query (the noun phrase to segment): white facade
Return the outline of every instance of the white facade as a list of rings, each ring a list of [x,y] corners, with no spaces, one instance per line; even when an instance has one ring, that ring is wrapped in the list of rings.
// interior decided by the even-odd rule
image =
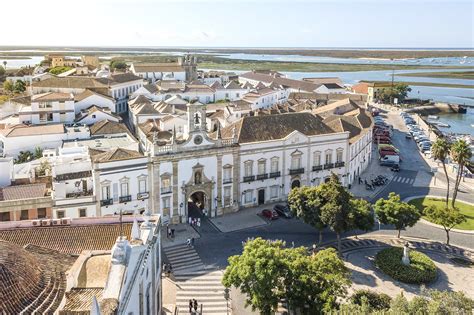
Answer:
[[[61,101],[49,101],[45,102],[41,101],[32,101],[30,106],[25,106],[21,108],[18,114],[20,123],[25,123],[37,125],[39,124],[70,123],[74,122],[75,115],[74,110],[74,101],[72,98],[71,100]]]
[[[74,106],[74,110],[76,114],[90,107],[91,106],[95,105],[102,108],[106,108],[110,110],[111,112],[115,113],[116,111],[116,107],[115,100],[110,98],[106,96],[101,95],[97,93],[98,94],[92,94],[89,96],[79,101],[76,101]]]
[[[361,137],[355,142],[350,145],[349,158],[350,162],[349,169],[349,182],[353,183],[360,174],[367,168],[370,163],[372,150],[373,139],[372,138],[372,129],[371,129]]]

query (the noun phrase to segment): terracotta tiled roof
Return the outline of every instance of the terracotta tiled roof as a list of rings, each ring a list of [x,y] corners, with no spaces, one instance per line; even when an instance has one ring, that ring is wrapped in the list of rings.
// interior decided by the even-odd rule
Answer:
[[[109,162],[123,160],[133,159],[145,157],[142,154],[136,151],[124,149],[122,148],[115,148],[115,149],[93,156],[93,161],[101,163],[102,162]]]
[[[102,94],[92,90],[86,89],[84,92],[74,95],[75,101],[81,101],[91,96],[95,95],[112,100],[114,100],[113,98],[107,95]]]
[[[79,226],[75,225],[67,226],[42,227],[24,228],[19,228],[12,230],[0,230],[0,240],[4,240],[22,246],[28,244],[32,244],[57,251],[63,254],[79,255],[84,250],[110,250],[115,243],[117,238],[120,234],[120,224],[99,224],[95,225],[83,225]],[[123,223],[124,235],[130,235],[132,223]]]
[[[2,190],[3,200],[7,201],[10,200],[16,200],[36,198],[43,197],[45,196],[46,188],[46,183],[37,183],[35,184],[20,185],[12,186],[8,186],[1,189]]]
[[[69,93],[49,92],[46,93],[38,94],[31,96],[31,100],[32,102],[51,101],[65,101],[72,100],[75,98]]]
[[[301,112],[299,113],[293,113],[270,115],[244,117],[235,123],[222,129],[222,138],[231,138],[234,132],[239,143],[247,143],[267,141],[281,139],[285,138],[294,131],[298,131],[305,135],[310,136],[334,133],[334,131],[322,122],[322,119],[310,113]]]
[[[96,123],[90,127],[90,132],[91,136],[117,134],[125,133],[130,134],[130,132],[126,126],[125,124],[111,121],[107,120],[103,120]]]
[[[32,136],[52,134],[61,134],[65,133],[65,129],[63,124],[36,125],[38,126],[19,124],[21,125],[15,125],[5,129],[1,130],[1,133],[6,137],[11,137]]]
[[[337,77],[322,77],[318,78],[303,78],[303,81],[312,82],[310,83],[319,84],[327,84],[332,83],[342,86],[344,85],[341,79]]]
[[[29,245],[24,248],[12,243],[0,239],[0,314],[18,314],[22,312],[29,314],[35,313],[36,314],[53,313],[58,307],[63,297],[65,288],[65,272],[72,264],[74,259],[57,252],[35,246]]]
[[[271,75],[263,74],[252,72],[246,72],[248,73],[241,74],[240,77],[248,79],[266,83],[268,84],[272,83],[280,85],[286,87],[308,92],[312,92],[317,89],[320,85],[305,81],[289,79],[288,78],[276,77]]]
[[[66,294],[66,302],[59,314],[67,314],[81,312],[90,312],[94,295],[99,302],[102,298],[103,288],[73,288],[68,292]]]

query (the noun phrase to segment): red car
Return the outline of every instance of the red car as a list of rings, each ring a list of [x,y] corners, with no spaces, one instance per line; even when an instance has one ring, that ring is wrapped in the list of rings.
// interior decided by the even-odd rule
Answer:
[[[278,213],[274,210],[267,209],[263,209],[261,213],[263,217],[268,218],[270,220],[274,220],[279,218],[279,217]]]

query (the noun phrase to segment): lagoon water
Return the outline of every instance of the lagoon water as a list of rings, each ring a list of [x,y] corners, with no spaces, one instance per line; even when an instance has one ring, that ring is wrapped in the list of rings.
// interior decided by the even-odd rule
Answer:
[[[439,129],[445,132],[450,133],[470,134],[470,135],[474,136],[474,108],[468,108],[467,113],[465,114],[440,114],[438,121],[449,124],[451,128],[444,128],[440,127]]]

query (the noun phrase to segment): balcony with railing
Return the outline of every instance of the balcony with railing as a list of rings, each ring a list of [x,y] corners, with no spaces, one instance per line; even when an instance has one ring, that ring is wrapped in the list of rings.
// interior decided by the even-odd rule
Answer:
[[[335,165],[336,169],[338,167],[342,167],[346,164],[345,163],[344,161],[338,161],[340,162],[336,162]]]
[[[172,187],[170,186],[166,187],[161,187],[160,191],[161,193],[162,194],[167,194],[172,193]]]
[[[255,176],[253,175],[249,176],[244,176],[243,178],[243,182],[251,182],[255,180]]]
[[[277,172],[271,172],[269,175],[270,178],[276,178],[281,176],[281,172],[279,171],[275,171]]]
[[[304,172],[304,168],[296,168],[294,169],[289,169],[289,174],[292,175],[303,174]]]
[[[100,205],[102,206],[106,206],[114,204],[113,203],[113,199],[111,198],[109,199],[105,199],[100,201]]]
[[[264,180],[268,178],[268,174],[266,173],[262,174],[258,174],[257,176],[257,180]]]
[[[119,198],[119,202],[121,203],[130,202],[132,199],[131,195],[128,195],[124,196],[120,196]]]
[[[231,177],[229,178],[224,178],[223,180],[223,184],[227,184],[232,183],[232,178]]]
[[[149,197],[149,192],[142,192],[137,194],[137,199],[141,200],[146,199],[150,198]]]
[[[312,171],[321,171],[323,168],[323,166],[321,165],[315,165],[312,167]]]
[[[328,163],[324,165],[324,169],[330,169],[334,168],[334,163]]]

